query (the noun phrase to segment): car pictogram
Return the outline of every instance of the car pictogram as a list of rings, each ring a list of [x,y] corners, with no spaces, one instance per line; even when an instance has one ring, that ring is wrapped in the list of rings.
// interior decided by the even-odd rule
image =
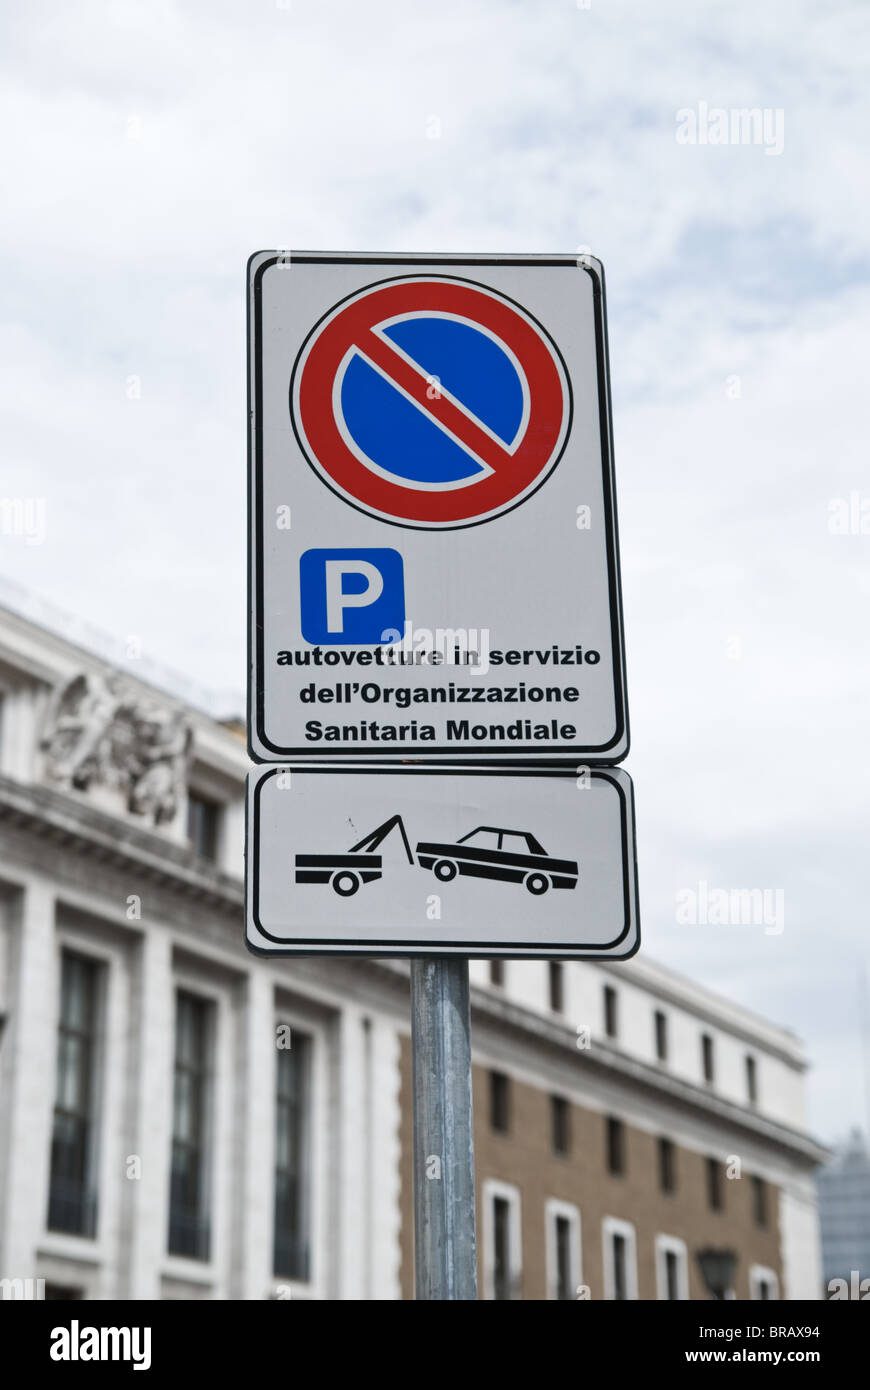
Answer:
[[[540,896],[551,888],[574,889],[580,876],[578,862],[550,857],[536,837],[529,832],[489,826],[479,826],[454,844],[419,842],[416,847],[417,862],[422,868],[430,869],[441,882],[449,882],[459,874],[524,884],[533,895]]]

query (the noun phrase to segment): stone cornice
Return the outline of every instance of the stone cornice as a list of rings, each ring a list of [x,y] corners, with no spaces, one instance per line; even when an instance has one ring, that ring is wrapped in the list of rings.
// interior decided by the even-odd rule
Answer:
[[[226,874],[205,860],[192,855],[188,849],[153,831],[122,820],[90,806],[83,799],[43,786],[25,784],[0,776],[0,822],[27,828],[34,835],[53,843],[80,850],[96,860],[126,869],[134,865],[138,872],[162,883],[164,887],[236,915],[243,907],[243,886],[241,880]]]
[[[809,1068],[801,1043],[795,1034],[729,1001],[664,967],[656,965],[649,972],[644,967],[646,963],[637,957],[626,962],[598,961],[598,967],[617,980],[630,984],[644,993],[725,1031],[731,1036],[740,1039],[750,1047],[775,1056],[795,1071],[804,1072]],[[747,1023],[757,1022],[758,1031],[754,1033]]]
[[[582,1064],[635,1089],[653,1095],[659,1100],[663,1097],[686,1109],[728,1126],[729,1130],[741,1131],[778,1148],[792,1158],[813,1168],[830,1158],[830,1151],[808,1134],[772,1120],[760,1112],[734,1103],[713,1091],[684,1080],[663,1068],[633,1057],[603,1040],[596,1042],[594,1047],[578,1053],[576,1033],[573,1029],[479,988],[472,988],[472,1011],[494,1025],[535,1039],[544,1046],[582,1058]]]

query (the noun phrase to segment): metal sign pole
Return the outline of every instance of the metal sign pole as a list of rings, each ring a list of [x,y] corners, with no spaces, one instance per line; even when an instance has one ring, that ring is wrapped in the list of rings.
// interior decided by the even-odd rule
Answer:
[[[476,1300],[477,1294],[469,971],[467,958],[425,957],[411,960],[411,994],[413,1074],[416,1299],[421,1300]]]

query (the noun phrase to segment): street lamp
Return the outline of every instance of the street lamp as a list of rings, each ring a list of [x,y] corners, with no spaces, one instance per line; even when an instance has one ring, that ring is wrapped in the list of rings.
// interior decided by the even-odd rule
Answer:
[[[724,1300],[733,1288],[737,1262],[737,1255],[733,1250],[708,1248],[697,1251],[697,1258],[705,1285],[711,1297],[717,1300]]]

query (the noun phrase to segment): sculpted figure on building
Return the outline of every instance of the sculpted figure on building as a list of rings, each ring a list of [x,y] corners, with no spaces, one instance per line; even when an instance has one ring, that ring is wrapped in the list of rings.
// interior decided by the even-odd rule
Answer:
[[[192,742],[192,729],[182,713],[141,697],[119,674],[80,673],[55,691],[41,743],[47,779],[59,786],[84,792],[98,786],[116,789],[124,796],[128,810],[158,825],[169,824],[177,814],[183,798]]]

